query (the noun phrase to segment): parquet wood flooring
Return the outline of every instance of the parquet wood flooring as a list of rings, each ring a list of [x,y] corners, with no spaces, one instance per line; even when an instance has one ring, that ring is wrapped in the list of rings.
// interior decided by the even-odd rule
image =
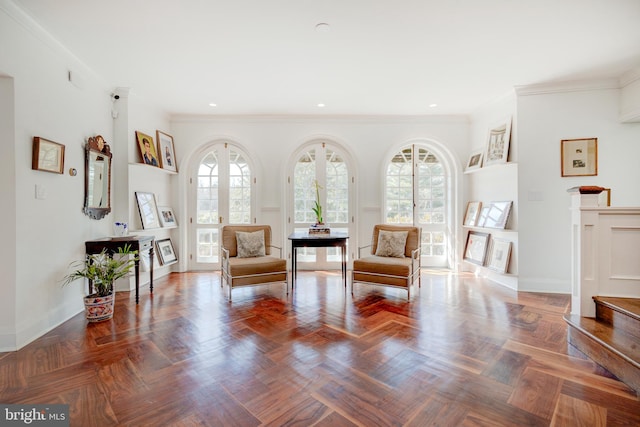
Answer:
[[[339,272],[299,272],[296,290],[287,296],[281,284],[234,290],[231,304],[220,287],[220,275],[214,272],[178,273],[156,280],[153,296],[143,289],[137,307],[131,294],[118,292],[114,320],[88,325],[81,313],[19,351],[0,354],[0,403],[69,403],[72,426],[494,426],[601,426],[640,425],[640,402],[635,392],[567,344],[567,326],[562,317],[570,303],[570,295],[518,293],[470,275],[424,270],[421,287],[409,303],[403,290],[357,285],[354,296],[344,290]]]

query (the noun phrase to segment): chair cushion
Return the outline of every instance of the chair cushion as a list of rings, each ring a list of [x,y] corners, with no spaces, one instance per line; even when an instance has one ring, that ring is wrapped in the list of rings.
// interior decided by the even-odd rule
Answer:
[[[406,287],[408,282],[407,278],[411,275],[412,259],[409,257],[400,258],[394,257],[382,257],[373,255],[373,256],[364,257],[353,261],[353,281],[360,281],[387,284]]]
[[[239,258],[258,257],[265,256],[265,241],[264,230],[259,230],[254,232],[246,232],[238,231],[236,232],[237,248],[237,255]]]
[[[231,286],[237,286],[264,283],[280,281],[286,281],[287,273],[287,265],[285,259],[269,256],[242,258],[235,257],[229,258],[229,271],[231,278]]]
[[[405,247],[408,234],[408,231],[394,231],[380,230],[378,237],[377,248],[375,254],[376,256],[405,258]]]

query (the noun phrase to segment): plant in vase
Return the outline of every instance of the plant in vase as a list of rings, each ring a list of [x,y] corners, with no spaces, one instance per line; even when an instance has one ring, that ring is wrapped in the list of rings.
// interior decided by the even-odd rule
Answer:
[[[315,203],[314,201],[314,206],[312,209],[316,216],[316,225],[323,225],[322,207],[320,203],[320,199],[319,192],[320,188],[321,188],[317,180],[315,180],[316,198]]]
[[[62,285],[65,286],[81,278],[87,279],[92,283],[93,293],[85,297],[85,309],[87,320],[94,322],[112,319],[114,302],[113,287],[115,281],[128,275],[135,264],[139,252],[131,249],[131,245],[126,245],[118,249],[117,258],[105,250],[97,254],[89,254],[82,260],[72,262],[69,267],[71,271],[64,277]]]

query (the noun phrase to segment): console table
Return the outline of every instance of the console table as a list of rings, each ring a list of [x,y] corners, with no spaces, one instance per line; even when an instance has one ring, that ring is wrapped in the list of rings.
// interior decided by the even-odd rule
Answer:
[[[154,246],[155,236],[127,236],[123,237],[114,237],[88,241],[85,242],[86,252],[88,255],[101,253],[104,249],[111,254],[117,253],[119,248],[124,248],[125,245],[130,245],[131,249],[138,251],[138,255],[148,250],[150,262],[150,293],[153,293],[153,272]],[[139,255],[135,262],[135,300],[137,305],[139,301],[139,284],[140,280],[139,275]],[[93,286],[91,281],[89,281],[89,294],[93,293]]]
[[[297,248],[304,247],[340,247],[342,258],[342,274],[345,290],[347,285],[347,244],[348,234],[343,232],[332,232],[329,234],[316,234],[305,231],[291,233],[288,238],[291,242],[292,252],[292,290],[294,286],[297,276]]]

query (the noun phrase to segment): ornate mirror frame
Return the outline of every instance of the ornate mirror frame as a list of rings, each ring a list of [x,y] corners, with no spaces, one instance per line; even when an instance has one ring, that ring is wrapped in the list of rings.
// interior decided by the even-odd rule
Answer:
[[[101,219],[111,212],[110,194],[111,192],[111,171],[112,155],[109,146],[101,135],[88,138],[85,151],[85,202],[83,212],[90,217],[97,220]]]

